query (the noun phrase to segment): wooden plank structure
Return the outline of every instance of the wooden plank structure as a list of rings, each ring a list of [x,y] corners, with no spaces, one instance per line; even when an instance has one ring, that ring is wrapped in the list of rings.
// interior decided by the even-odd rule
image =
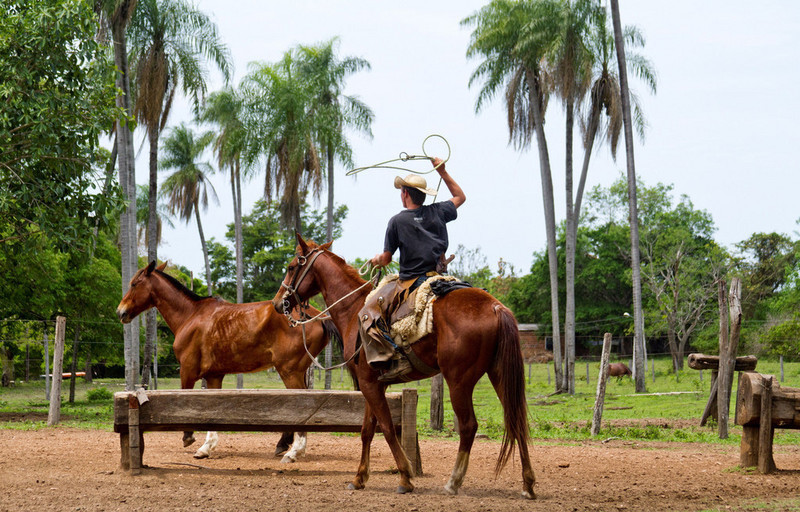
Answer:
[[[793,429],[800,429],[800,388],[781,387],[774,376],[751,372],[740,373],[738,392],[736,404],[736,424],[743,426],[743,431],[740,450],[740,467],[758,467],[759,473],[770,473],[776,470],[772,452],[773,435],[776,428]]]
[[[356,391],[304,390],[247,390],[243,389],[219,390],[161,390],[147,391],[140,389],[135,392],[119,392],[114,394],[114,431],[120,434],[121,467],[133,474],[140,474],[144,449],[144,431],[269,431],[280,432],[305,431],[328,432],[360,432],[364,417],[365,401],[362,394]],[[422,469],[416,425],[417,389],[403,389],[402,392],[386,393],[387,401],[404,450],[417,474],[422,475]]]
[[[701,426],[705,425],[709,416],[719,421],[718,414],[718,372],[720,364],[720,357],[715,355],[709,355],[697,353],[693,353],[688,356],[688,367],[698,370],[711,369],[711,379],[709,399],[702,416],[700,424]],[[753,355],[735,357],[734,367],[734,371],[738,372],[751,371],[755,370],[757,363],[757,358]]]

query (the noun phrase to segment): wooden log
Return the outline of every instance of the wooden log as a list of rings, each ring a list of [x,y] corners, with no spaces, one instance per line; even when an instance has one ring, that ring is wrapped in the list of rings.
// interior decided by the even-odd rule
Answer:
[[[65,338],[65,328],[66,318],[62,316],[56,317],[55,338],[55,342],[53,360],[53,381],[51,390],[47,426],[52,426],[60,422],[61,400],[61,389],[62,381],[61,376],[62,372]]]
[[[693,369],[698,370],[709,369],[718,370],[719,366],[719,356],[715,355],[709,355],[698,353],[694,353],[688,355],[688,366]],[[736,357],[734,371],[754,371],[757,364],[757,357],[753,355]]]
[[[147,431],[203,430],[222,431],[302,431],[357,432],[361,430],[365,402],[361,393],[344,391],[302,390],[227,390],[189,390],[147,391],[149,402],[140,407],[140,428]],[[401,393],[388,393],[392,417],[396,427],[401,428]],[[127,427],[126,408],[115,406],[115,430]],[[115,393],[115,401],[126,401],[128,392]]]
[[[750,467],[754,467],[758,465],[759,433],[759,426],[742,426],[743,430],[740,448],[740,467],[745,468]]]
[[[772,424],[772,415],[773,377],[769,375],[762,376],[762,389],[760,414],[761,413],[759,430],[758,467],[760,473],[765,474],[771,473],[775,470],[775,466],[772,451],[774,428]]]
[[[712,370],[710,392],[708,401],[701,417],[700,426],[705,426],[706,423],[709,416],[713,417],[716,421],[718,412],[717,401],[717,381],[718,373],[716,370]]]
[[[604,401],[605,392],[608,375],[611,341],[611,333],[605,333],[601,358],[601,364],[598,379],[595,404],[594,407],[591,433],[594,437],[600,432]]]
[[[128,395],[128,429],[129,451],[130,462],[129,467],[132,475],[140,474],[141,470],[142,456],[142,452],[140,442],[140,430],[139,428],[140,414],[139,402],[135,394]]]
[[[763,390],[762,375],[755,372],[741,373],[736,406],[736,424],[744,426],[759,426],[761,422],[761,405]],[[782,387],[773,380],[772,385],[771,421],[772,427],[779,428],[800,429],[800,388]]]
[[[417,395],[416,390],[412,389],[403,389],[402,394],[401,435],[401,444],[409,460],[411,466],[417,476],[422,475],[422,468],[416,427]]]

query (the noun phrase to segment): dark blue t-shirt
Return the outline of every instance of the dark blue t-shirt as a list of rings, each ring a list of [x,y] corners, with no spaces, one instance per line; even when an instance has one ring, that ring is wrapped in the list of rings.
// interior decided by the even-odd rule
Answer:
[[[392,254],[400,248],[399,271],[400,279],[409,279],[436,270],[436,266],[440,256],[447,250],[449,242],[446,224],[457,217],[457,211],[453,202],[448,200],[427,205],[423,205],[416,209],[402,211],[390,219],[385,236],[384,249]]]

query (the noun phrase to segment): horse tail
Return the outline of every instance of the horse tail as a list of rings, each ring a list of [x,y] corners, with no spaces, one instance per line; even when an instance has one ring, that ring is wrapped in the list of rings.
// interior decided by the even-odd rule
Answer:
[[[524,463],[529,460],[528,451],[528,443],[530,437],[525,389],[524,365],[521,352],[518,326],[513,313],[503,305],[494,307],[500,323],[498,343],[494,363],[496,372],[500,380],[500,399],[503,406],[505,429],[502,441],[501,451],[494,471],[497,476],[513,455],[515,443],[518,446]]]

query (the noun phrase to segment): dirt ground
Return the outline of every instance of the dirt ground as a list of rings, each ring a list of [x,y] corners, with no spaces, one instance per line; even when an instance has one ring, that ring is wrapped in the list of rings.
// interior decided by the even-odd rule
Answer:
[[[517,510],[568,511],[743,510],[758,504],[773,504],[768,510],[797,510],[800,493],[800,447],[775,446],[775,459],[780,471],[768,476],[738,470],[738,447],[668,443],[638,443],[616,440],[565,444],[535,442],[531,447],[536,475],[536,502],[520,498],[521,478],[519,463],[510,464],[495,481],[493,470],[500,444],[494,441],[476,440],[464,485],[457,496],[448,496],[443,490],[456,456],[456,440],[422,440],[421,447],[424,475],[415,479],[416,490],[410,495],[396,495],[398,476],[392,473],[394,464],[383,438],[377,435],[373,448],[371,477],[364,491],[345,490],[357,467],[361,441],[356,436],[310,433],[308,454],[295,464],[283,464],[271,454],[279,434],[221,433],[220,444],[212,458],[199,461],[192,458],[195,447],[183,448],[179,432],[145,433],[144,463],[148,466],[138,477],[119,470],[119,436],[111,432],[53,428],[36,431],[0,430],[0,511],[116,511],[248,510],[289,511],[442,511]]]

